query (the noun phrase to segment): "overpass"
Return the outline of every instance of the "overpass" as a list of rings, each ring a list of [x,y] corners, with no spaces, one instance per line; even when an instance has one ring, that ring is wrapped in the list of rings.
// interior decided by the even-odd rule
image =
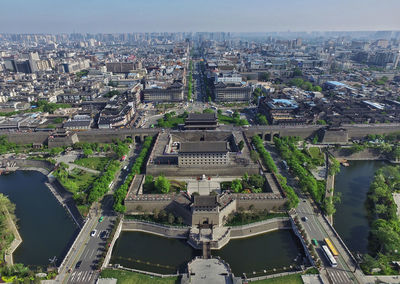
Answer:
[[[400,132],[400,123],[394,123],[392,124],[353,124],[343,125],[339,128],[334,129],[327,126],[319,125],[275,125],[259,126],[239,127],[228,125],[222,125],[216,130],[207,130],[210,131],[244,131],[248,137],[255,135],[259,135],[263,140],[272,142],[274,137],[291,136],[298,136],[302,138],[311,138],[317,135],[323,138],[323,142],[329,143],[346,142],[350,139],[359,139],[369,134],[387,134],[396,132]],[[150,128],[146,129],[140,128],[125,128],[121,129],[93,129],[85,131],[79,131],[75,132],[80,142],[92,142],[109,143],[116,139],[124,139],[129,137],[137,142],[141,142],[147,136],[152,136],[160,132],[160,129]],[[46,144],[51,133],[47,132],[5,132],[1,131],[0,135],[6,135],[10,141],[19,144],[37,143]],[[199,131],[197,130],[184,130],[187,131]],[[170,130],[173,131],[182,131],[180,130]]]

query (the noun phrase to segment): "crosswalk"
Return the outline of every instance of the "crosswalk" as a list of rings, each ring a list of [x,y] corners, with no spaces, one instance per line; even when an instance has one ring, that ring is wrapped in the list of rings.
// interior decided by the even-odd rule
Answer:
[[[74,271],[69,279],[68,283],[95,283],[96,277],[94,271]]]
[[[341,270],[332,268],[328,268],[327,270],[328,274],[331,279],[333,283],[338,284],[344,284],[353,283],[353,281],[351,280],[346,272],[346,271]]]

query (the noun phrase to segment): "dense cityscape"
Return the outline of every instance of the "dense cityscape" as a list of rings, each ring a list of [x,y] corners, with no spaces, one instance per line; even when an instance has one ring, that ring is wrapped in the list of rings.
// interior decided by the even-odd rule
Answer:
[[[286,283],[291,284],[326,283],[400,283],[400,30],[369,31],[181,32],[144,32],[0,33],[0,283],[93,283],[106,284],[155,283]]]

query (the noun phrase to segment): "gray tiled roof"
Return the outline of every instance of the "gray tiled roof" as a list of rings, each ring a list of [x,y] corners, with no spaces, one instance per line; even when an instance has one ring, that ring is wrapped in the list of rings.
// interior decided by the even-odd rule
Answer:
[[[201,152],[206,153],[215,153],[228,152],[227,146],[226,142],[212,142],[205,141],[201,142],[185,142],[181,143],[180,149],[179,152],[182,153],[197,153]]]

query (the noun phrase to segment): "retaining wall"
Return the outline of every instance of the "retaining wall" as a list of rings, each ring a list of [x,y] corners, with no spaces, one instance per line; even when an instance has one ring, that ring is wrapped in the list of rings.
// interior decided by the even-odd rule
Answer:
[[[387,156],[384,154],[380,152],[380,150],[372,148],[367,148],[359,152],[355,153],[351,153],[349,148],[342,148],[338,149],[330,149],[330,153],[337,159],[358,160],[387,160]]]
[[[191,227],[180,227],[166,226],[159,224],[141,221],[135,220],[124,220],[122,226],[122,231],[139,231],[153,234],[169,238],[177,238],[186,239],[188,236]]]
[[[146,174],[156,176],[163,174],[166,176],[200,176],[204,174],[208,176],[213,176],[217,175],[222,176],[241,176],[247,173],[250,175],[259,173],[259,168],[257,164],[246,166],[248,167],[231,165],[224,167],[217,167],[213,168],[204,166],[205,167],[199,167],[193,168],[189,167],[183,168],[179,167],[176,165],[161,165],[149,164],[146,168]]]
[[[246,225],[240,226],[232,226],[230,232],[230,239],[236,239],[245,238],[281,229],[291,229],[291,225],[288,217],[278,217],[272,219],[258,222]]]
[[[111,258],[112,252],[114,246],[116,241],[120,235],[122,228],[123,222],[122,218],[121,218],[114,235],[110,245],[107,252],[106,256],[102,265],[102,269],[106,268],[108,265]]]

